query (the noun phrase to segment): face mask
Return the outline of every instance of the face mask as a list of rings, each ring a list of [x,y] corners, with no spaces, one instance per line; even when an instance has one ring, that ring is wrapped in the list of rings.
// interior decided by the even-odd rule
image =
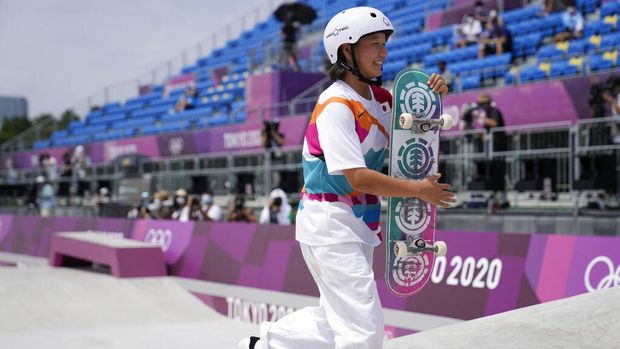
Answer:
[[[159,199],[155,199],[149,206],[149,210],[154,211],[156,211],[160,209],[161,205],[161,201]]]
[[[186,199],[183,197],[177,197],[176,199],[176,203],[179,205],[184,205],[186,203]]]
[[[201,203],[204,205],[208,205],[212,204],[213,201],[211,195],[207,194],[205,194],[201,196]]]

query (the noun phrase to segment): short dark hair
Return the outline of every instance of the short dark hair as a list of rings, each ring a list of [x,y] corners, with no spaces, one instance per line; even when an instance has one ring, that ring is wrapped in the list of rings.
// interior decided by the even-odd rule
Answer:
[[[343,79],[345,74],[347,70],[338,62],[337,62],[333,64],[332,65],[328,71],[328,75],[331,80],[334,81]]]

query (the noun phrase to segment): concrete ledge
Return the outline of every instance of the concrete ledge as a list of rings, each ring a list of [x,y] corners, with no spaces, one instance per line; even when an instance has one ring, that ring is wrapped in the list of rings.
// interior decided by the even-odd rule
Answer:
[[[166,276],[166,270],[163,252],[159,246],[143,242],[88,232],[63,232],[53,235],[50,250],[50,265],[58,267],[66,265],[67,257],[74,258],[85,261],[109,266],[113,276],[121,278],[128,277]]]

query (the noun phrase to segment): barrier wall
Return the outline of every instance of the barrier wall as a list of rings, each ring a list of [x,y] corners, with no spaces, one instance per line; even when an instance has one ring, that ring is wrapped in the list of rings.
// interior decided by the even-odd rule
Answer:
[[[375,249],[374,268],[383,307],[466,320],[543,302],[554,300],[620,284],[620,237],[591,237],[568,235],[523,234],[476,232],[447,230],[438,232],[438,237],[448,244],[448,256],[437,261],[428,286],[414,297],[402,298],[390,294],[384,282],[385,245]],[[276,226],[239,223],[212,223],[208,222],[182,223],[171,221],[132,221],[120,219],[71,218],[41,218],[34,216],[17,216],[1,215],[0,220],[0,251],[47,257],[50,239],[54,232],[92,230],[114,233],[159,244],[164,251],[171,275],[318,297],[318,292],[304,263],[291,226]],[[219,304],[218,308],[226,308],[226,304]]]

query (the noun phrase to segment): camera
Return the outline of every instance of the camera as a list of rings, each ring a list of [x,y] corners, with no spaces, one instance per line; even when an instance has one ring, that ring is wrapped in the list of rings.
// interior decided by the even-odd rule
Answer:
[[[234,203],[235,210],[242,210],[244,207],[244,202],[245,200],[241,197],[236,197]]]

